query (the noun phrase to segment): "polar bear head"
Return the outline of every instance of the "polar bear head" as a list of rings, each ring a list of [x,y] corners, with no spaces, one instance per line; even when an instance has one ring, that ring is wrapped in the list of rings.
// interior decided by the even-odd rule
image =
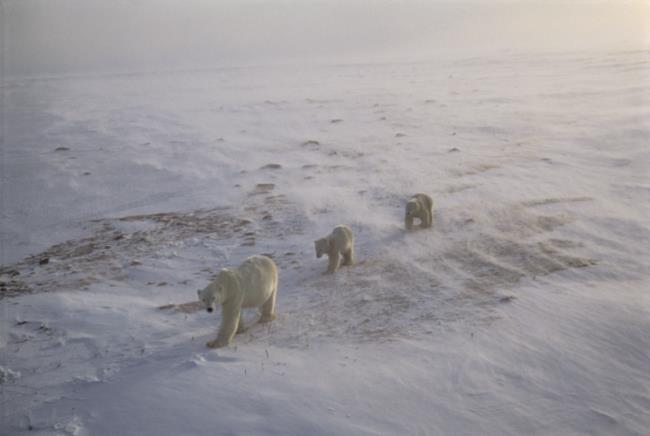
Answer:
[[[329,242],[327,238],[321,238],[321,239],[314,241],[315,246],[316,256],[317,258],[321,258],[323,254],[327,254],[329,251]]]
[[[406,208],[406,215],[408,216],[412,216],[420,211],[420,205],[418,201],[414,199],[407,201]]]
[[[226,300],[228,292],[228,289],[233,287],[232,282],[234,279],[234,274],[229,268],[225,268],[220,271],[215,280],[202,290],[198,290],[197,293],[199,299],[204,305],[207,311],[211,313],[215,310],[217,306],[223,304]]]

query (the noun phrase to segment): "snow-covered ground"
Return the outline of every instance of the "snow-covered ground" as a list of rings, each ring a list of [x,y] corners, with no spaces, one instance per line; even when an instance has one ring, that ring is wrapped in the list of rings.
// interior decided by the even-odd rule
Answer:
[[[437,62],[251,68],[5,80],[2,86],[4,129],[2,164],[1,434],[142,435],[330,435],[397,435],[647,434],[650,424],[650,147],[650,55],[649,51],[586,52],[496,56]],[[257,252],[272,255],[281,270],[277,320],[269,325],[255,325],[226,349],[208,350],[204,343],[215,336],[220,316],[186,307],[158,308],[192,301],[221,266],[234,265]],[[325,259],[315,259],[313,242],[341,222],[350,225],[357,237],[357,264],[327,277]],[[417,191],[431,194],[435,203],[434,229],[407,233],[402,230],[405,199]]]

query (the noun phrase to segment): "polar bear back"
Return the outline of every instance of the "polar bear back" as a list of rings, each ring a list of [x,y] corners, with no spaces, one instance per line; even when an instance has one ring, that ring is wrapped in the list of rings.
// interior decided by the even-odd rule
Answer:
[[[334,248],[341,252],[344,252],[350,249],[353,245],[354,241],[354,237],[352,231],[348,226],[344,225],[337,225],[333,230],[329,237],[330,241],[330,247]]]
[[[278,276],[277,268],[273,260],[265,256],[257,255],[248,258],[238,267],[236,271],[243,296],[242,307],[258,307],[266,302],[277,288]]]
[[[416,194],[411,197],[411,201],[414,200],[421,205],[421,207],[428,211],[430,211],[431,210],[433,205],[433,201],[430,196],[429,196],[425,194],[419,193],[417,194]]]

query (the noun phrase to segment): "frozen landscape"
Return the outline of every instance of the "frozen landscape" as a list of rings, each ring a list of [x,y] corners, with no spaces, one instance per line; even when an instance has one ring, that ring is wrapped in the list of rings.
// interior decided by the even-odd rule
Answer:
[[[497,53],[413,61],[331,62],[130,73],[62,74],[6,77],[2,84],[2,246],[0,296],[0,434],[15,435],[645,435],[650,427],[650,96],[650,51],[646,48]],[[278,319],[269,324],[255,324],[228,348],[213,350],[204,345],[216,335],[220,315],[197,309],[196,290],[205,287],[221,267],[236,265],[252,254],[268,254],[279,267]],[[313,242],[344,222],[355,232],[357,262],[325,276],[327,260],[315,258]],[[404,232],[404,202],[415,192],[429,193],[434,199],[433,229]],[[247,309],[244,319],[253,324],[259,315]]]

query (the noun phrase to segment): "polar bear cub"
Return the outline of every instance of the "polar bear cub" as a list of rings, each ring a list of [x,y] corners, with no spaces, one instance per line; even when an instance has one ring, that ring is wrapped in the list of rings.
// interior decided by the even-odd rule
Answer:
[[[341,256],[343,257],[342,265],[350,265],[353,263],[354,243],[354,236],[351,229],[345,225],[338,225],[333,230],[331,234],[318,240],[314,241],[316,253],[316,257],[319,258],[324,254],[328,254],[329,262],[326,273],[332,273],[338,270]]]
[[[218,274],[215,280],[202,290],[197,291],[199,300],[204,304],[208,312],[213,312],[219,304],[222,308],[222,318],[216,339],[205,344],[212,349],[226,346],[230,344],[235,334],[243,332],[244,327],[241,315],[241,308],[261,307],[261,315],[260,322],[268,322],[275,319],[275,305],[277,293],[278,279],[277,267],[273,260],[268,257],[260,255],[248,257],[238,268],[223,268]]]
[[[407,230],[411,230],[413,226],[413,222],[415,218],[420,219],[422,229],[425,228],[431,227],[432,223],[432,209],[433,203],[432,198],[425,194],[419,193],[412,196],[406,204],[405,219],[405,226]]]

